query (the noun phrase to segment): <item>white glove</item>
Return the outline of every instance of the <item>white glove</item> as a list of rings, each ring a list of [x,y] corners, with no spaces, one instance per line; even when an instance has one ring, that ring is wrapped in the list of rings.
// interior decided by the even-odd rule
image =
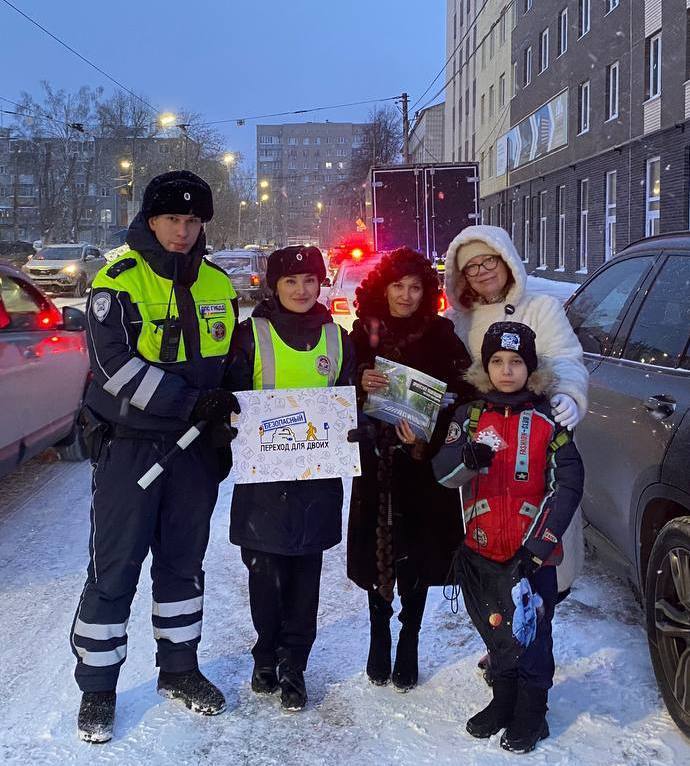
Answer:
[[[566,394],[560,393],[553,396],[550,401],[552,412],[557,423],[569,430],[573,430],[575,426],[580,422],[580,417],[577,405],[574,399]]]

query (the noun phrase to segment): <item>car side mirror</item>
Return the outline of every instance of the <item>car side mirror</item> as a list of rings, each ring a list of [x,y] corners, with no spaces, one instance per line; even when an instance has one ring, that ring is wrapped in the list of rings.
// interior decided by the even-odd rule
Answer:
[[[69,331],[82,331],[86,330],[86,316],[84,312],[77,308],[69,306],[65,306],[62,310],[63,322],[63,329]]]
[[[324,287],[331,287],[332,285],[331,280],[329,277],[325,277],[322,283],[323,288]]]

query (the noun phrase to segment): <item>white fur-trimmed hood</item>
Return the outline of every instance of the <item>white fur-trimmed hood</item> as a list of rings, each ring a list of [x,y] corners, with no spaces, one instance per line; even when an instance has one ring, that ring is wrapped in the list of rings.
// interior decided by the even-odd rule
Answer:
[[[469,311],[459,303],[459,297],[465,286],[465,279],[461,272],[465,263],[458,264],[458,251],[462,245],[474,241],[484,242],[500,254],[513,275],[514,283],[511,287],[506,298],[506,303],[517,304],[522,298],[526,290],[527,275],[524,265],[517,252],[508,234],[503,228],[485,225],[473,225],[465,228],[453,239],[448,248],[445,264],[445,289],[448,300],[451,306],[458,311]]]

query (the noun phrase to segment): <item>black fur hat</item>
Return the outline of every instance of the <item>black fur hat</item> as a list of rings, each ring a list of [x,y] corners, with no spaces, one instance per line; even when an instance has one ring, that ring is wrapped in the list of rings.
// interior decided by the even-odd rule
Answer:
[[[316,274],[320,285],[324,280],[326,275],[326,269],[321,251],[316,246],[290,246],[274,251],[268,258],[266,277],[267,286],[275,293],[277,282],[281,277],[298,274]]]
[[[204,222],[210,221],[214,215],[212,192],[210,186],[201,178],[188,170],[176,170],[159,175],[153,178],[146,187],[143,199],[141,212],[147,220],[152,217],[165,214],[196,215]]]
[[[526,364],[529,374],[533,373],[537,369],[538,363],[535,341],[536,336],[531,327],[521,323],[508,321],[492,323],[486,332],[482,343],[481,352],[482,365],[487,372],[490,359],[495,352],[502,351],[511,351],[519,355]]]

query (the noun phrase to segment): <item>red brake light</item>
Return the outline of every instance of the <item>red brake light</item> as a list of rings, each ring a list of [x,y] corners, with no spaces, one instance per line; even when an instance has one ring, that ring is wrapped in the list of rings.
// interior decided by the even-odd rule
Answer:
[[[250,286],[256,287],[255,286],[260,286],[260,278],[258,274],[251,274],[250,277]]]
[[[56,309],[52,307],[41,311],[37,314],[37,324],[39,329],[45,330],[54,329],[62,323],[62,314]]]
[[[351,255],[354,260],[361,260],[364,254],[362,249],[360,248],[355,248],[351,250]]]
[[[340,315],[349,314],[350,310],[347,298],[339,297],[332,300],[330,304],[330,313],[333,315]]]
[[[441,291],[439,295],[438,305],[437,312],[440,313],[444,311],[448,308],[448,304],[447,297],[445,291]]]

